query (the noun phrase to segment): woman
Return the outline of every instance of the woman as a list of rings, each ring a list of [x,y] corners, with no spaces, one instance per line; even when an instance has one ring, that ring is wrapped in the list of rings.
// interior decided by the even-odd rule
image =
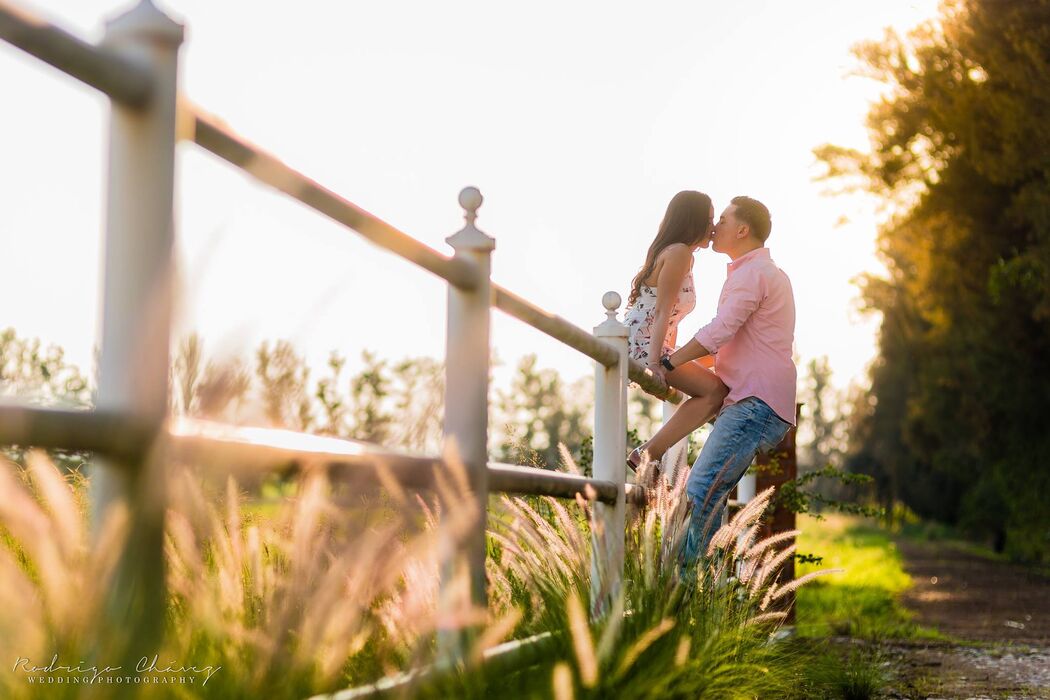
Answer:
[[[714,212],[710,198],[704,193],[683,190],[671,200],[656,236],[649,248],[644,264],[632,282],[625,318],[629,331],[628,355],[651,369],[658,367],[661,356],[675,350],[678,322],[695,307],[695,290],[691,272],[694,252],[710,245]],[[701,425],[715,415],[728,393],[726,386],[714,373],[696,361],[689,361],[666,374],[667,383],[690,397],[671,418],[668,426],[627,456],[629,465],[637,470],[645,453],[650,460],[660,460],[669,448],[697,425]]]

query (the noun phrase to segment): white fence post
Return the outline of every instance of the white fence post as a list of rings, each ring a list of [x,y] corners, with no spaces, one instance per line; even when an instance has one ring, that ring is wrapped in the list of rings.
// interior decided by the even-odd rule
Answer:
[[[689,435],[667,449],[662,461],[666,468],[661,469],[661,475],[669,484],[674,475],[674,466],[682,462],[686,471],[689,467],[688,462],[688,451]],[[662,401],[662,421],[665,425],[681,404],[674,404],[668,401]]]
[[[755,473],[746,473],[737,484],[737,501],[740,507],[743,506],[754,498],[756,494],[757,479]],[[729,518],[729,510],[728,505],[723,511],[722,523],[725,524]],[[746,535],[742,534],[737,537],[738,544],[742,546]],[[738,569],[743,566],[743,562],[738,562]]]
[[[455,251],[454,258],[463,258],[476,265],[480,273],[478,286],[467,290],[448,284],[444,434],[446,449],[453,447],[466,468],[477,513],[477,521],[463,544],[469,574],[471,598],[476,605],[486,606],[486,517],[488,494],[487,472],[488,394],[490,355],[491,254],[495,247],[495,240],[474,227],[478,210],[483,200],[481,193],[473,186],[460,191],[459,202],[465,211],[466,226],[447,240]]]
[[[742,505],[747,503],[755,497],[756,493],[757,480],[755,474],[752,472],[745,474],[737,484],[737,501]]]
[[[592,534],[592,553],[591,604],[592,614],[599,615],[607,609],[608,604],[620,591],[624,560],[625,522],[625,499],[627,407],[627,328],[616,319],[616,311],[621,303],[621,296],[615,292],[608,292],[601,298],[608,318],[594,329],[594,336],[614,346],[620,353],[620,362],[610,368],[596,362],[593,467],[593,478],[615,482],[618,489],[617,501],[613,506],[595,502],[595,527],[600,531]]]
[[[149,101],[141,107],[129,107],[115,101],[111,105],[101,350],[97,409],[120,413],[149,427],[152,435],[158,435],[167,411],[172,274],[174,164],[178,51],[183,39],[183,27],[145,1],[107,23],[103,45],[127,59],[148,68],[154,81]],[[159,642],[166,599],[163,558],[164,487],[162,459],[153,440],[135,454],[119,459],[96,460],[91,480],[92,519],[96,532],[112,505],[128,509],[128,533],[107,607],[110,633],[119,633],[118,645],[133,643],[137,652],[145,653]]]

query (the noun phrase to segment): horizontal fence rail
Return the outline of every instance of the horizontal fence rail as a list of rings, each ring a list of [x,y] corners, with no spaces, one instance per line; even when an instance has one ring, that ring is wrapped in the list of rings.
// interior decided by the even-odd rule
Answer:
[[[573,499],[578,494],[589,499],[588,488],[593,489],[597,501],[611,503],[616,501],[618,487],[614,482],[554,471],[521,466],[493,463],[489,463],[489,484],[491,490],[526,495],[542,495]],[[645,504],[647,497],[645,487],[633,484],[626,484],[626,498],[628,503],[640,506]]]
[[[155,438],[158,426],[124,413],[95,410],[84,410],[35,407],[18,404],[0,403],[0,444],[87,451],[118,457],[141,454]]]
[[[562,318],[546,311],[517,295],[493,284],[492,297],[492,304],[509,315],[520,320],[553,338],[575,349],[607,367],[613,366],[619,362],[619,354],[614,347]]]
[[[446,468],[443,459],[380,448],[371,443],[277,429],[233,426],[194,419],[172,421],[171,434],[174,456],[205,466],[211,465],[242,473],[263,472],[314,465],[326,465],[334,477],[360,478],[381,469],[388,473],[403,486],[422,489],[434,487],[436,469]],[[488,469],[490,491],[573,498],[578,494],[588,499],[590,489],[598,501],[611,502],[616,500],[617,488],[613,482],[547,470],[490,462]],[[645,491],[640,486],[630,489],[636,502],[644,501]]]
[[[231,425],[192,418],[172,419],[165,434],[171,441],[170,457],[249,478],[284,470],[295,471],[323,465],[334,479],[373,479],[381,469],[405,488],[433,489],[436,469],[446,468],[443,459],[381,448],[371,443],[281,429]],[[109,412],[44,408],[0,403],[0,444],[7,444],[94,452],[117,457],[142,453],[158,435],[158,427],[126,415]],[[503,493],[574,498],[578,496],[612,504],[616,499],[617,487],[613,482],[568,473],[501,463],[488,463],[490,490]],[[644,487],[628,484],[627,501],[641,506],[647,496]]]
[[[148,67],[137,64],[102,47],[98,47],[75,36],[24,9],[4,0],[0,0],[0,38],[67,74],[129,106],[138,107],[146,104],[151,98],[153,89],[152,74]]]
[[[575,349],[583,354],[608,367],[619,361],[617,351],[612,346],[562,318],[548,312],[504,288],[493,285],[493,306]],[[682,394],[657,378],[636,360],[628,359],[629,378],[637,383],[643,390],[657,398],[673,403],[682,402]]]
[[[182,100],[178,119],[179,137],[191,141],[241,169],[254,178],[284,193],[357,232],[372,242],[433,273],[462,289],[474,289],[478,283],[478,271],[465,260],[450,258],[427,246],[368,212],[360,208],[289,166],[276,157],[237,134],[219,119]]]
[[[628,358],[628,378],[638,384],[642,390],[651,395],[673,404],[680,404],[685,396],[678,390],[668,386],[665,382],[656,378],[649,370],[636,360]]]
[[[308,700],[369,700],[383,698],[401,698],[410,697],[413,688],[426,682],[433,682],[445,676],[451,676],[461,671],[458,667],[449,665],[432,665],[387,677],[368,685],[327,694],[313,696]],[[482,660],[489,672],[498,673],[504,670],[508,673],[542,662],[560,640],[548,631],[525,639],[508,641],[485,650],[482,655]]]

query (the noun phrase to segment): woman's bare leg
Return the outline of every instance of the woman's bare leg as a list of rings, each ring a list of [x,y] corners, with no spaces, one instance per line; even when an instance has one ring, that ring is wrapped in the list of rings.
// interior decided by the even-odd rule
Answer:
[[[640,452],[647,452],[650,460],[659,459],[668,449],[715,416],[720,408],[729,390],[713,372],[692,361],[684,364],[666,375],[669,385],[691,396],[675,412],[656,434],[638,448]]]

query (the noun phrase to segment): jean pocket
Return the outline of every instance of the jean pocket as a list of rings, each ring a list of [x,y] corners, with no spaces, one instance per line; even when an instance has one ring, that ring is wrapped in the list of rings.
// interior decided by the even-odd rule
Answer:
[[[792,425],[787,423],[774,414],[771,416],[766,429],[762,445],[761,444],[759,452],[768,452],[776,448],[788,433]]]
[[[761,420],[760,412],[765,404],[755,397],[748,397],[739,401],[734,404],[740,412],[749,419],[753,419],[757,418]]]

